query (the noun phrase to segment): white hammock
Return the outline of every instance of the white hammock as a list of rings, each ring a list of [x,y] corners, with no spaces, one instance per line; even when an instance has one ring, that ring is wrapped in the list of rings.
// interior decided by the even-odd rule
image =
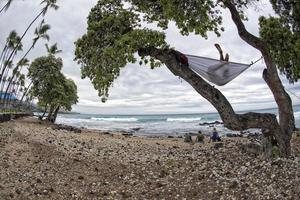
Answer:
[[[189,55],[186,55],[187,59],[188,57],[188,62],[189,68],[199,75],[211,82],[219,86],[220,86],[224,85],[232,80],[252,65],[230,62],[223,61],[215,59]]]

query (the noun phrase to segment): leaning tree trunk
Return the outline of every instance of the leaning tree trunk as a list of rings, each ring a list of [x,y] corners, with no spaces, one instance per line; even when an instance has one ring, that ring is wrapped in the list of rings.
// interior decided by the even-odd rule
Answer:
[[[286,157],[290,155],[291,152],[289,142],[283,138],[281,128],[276,118],[276,115],[267,113],[257,113],[251,112],[243,114],[236,114],[233,109],[231,105],[223,94],[216,88],[208,83],[189,68],[178,61],[175,50],[165,50],[153,48],[147,48],[145,49],[140,49],[138,53],[141,56],[150,56],[154,58],[159,60],[167,66],[168,68],[174,75],[179,76],[189,83],[197,92],[211,103],[216,109],[219,113],[221,118],[224,123],[225,127],[226,127],[232,130],[243,130],[251,128],[267,129],[271,131],[279,142],[278,144],[282,156]]]
[[[42,116],[39,117],[40,120],[44,120],[42,119],[44,118],[47,111],[47,105],[46,103],[44,111],[42,115]]]
[[[239,13],[234,5],[230,0],[226,0],[224,4],[230,11],[234,22],[238,30],[238,32],[241,38],[250,45],[259,50],[264,58],[265,63],[267,67],[263,73],[263,77],[273,94],[275,100],[278,106],[279,116],[279,123],[280,129],[274,132],[280,151],[283,156],[289,156],[291,153],[290,141],[292,136],[292,134],[295,129],[295,123],[291,98],[285,90],[279,77],[277,69],[275,64],[271,56],[271,54],[267,44],[259,38],[249,33],[246,29],[240,17]]]
[[[52,116],[54,111],[54,107],[55,106],[51,105],[49,111],[47,118],[48,121],[51,121]]]
[[[53,115],[53,119],[52,117],[51,122],[55,123],[57,117],[60,107],[61,106],[58,106],[55,111]]]

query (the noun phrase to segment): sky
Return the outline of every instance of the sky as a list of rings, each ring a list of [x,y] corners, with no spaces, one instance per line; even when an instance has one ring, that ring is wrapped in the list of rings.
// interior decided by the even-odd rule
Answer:
[[[56,11],[50,10],[45,17],[46,23],[51,24],[50,37],[50,45],[57,42],[59,47],[63,52],[59,55],[64,61],[63,73],[69,78],[73,79],[77,85],[78,89],[79,102],[73,107],[73,111],[82,113],[105,114],[148,114],[171,113],[198,113],[215,112],[216,110],[188,84],[183,80],[175,76],[164,66],[151,70],[149,66],[141,66],[137,64],[129,64],[121,70],[120,76],[115,81],[110,91],[109,99],[106,103],[102,103],[89,79],[81,79],[80,66],[74,60],[74,42],[86,33],[87,17],[91,8],[96,5],[97,0],[58,0],[59,9]],[[170,23],[170,28],[165,31],[169,45],[186,54],[205,56],[218,59],[219,55],[213,43],[219,43],[225,52],[229,53],[231,61],[249,64],[261,57],[260,53],[240,39],[228,12],[223,10],[223,24],[225,31],[220,38],[211,33],[206,40],[197,35],[181,36],[174,23]],[[276,106],[271,92],[262,78],[262,72],[265,66],[263,61],[259,61],[231,82],[221,87],[217,87],[228,99],[236,111],[271,108]],[[0,49],[4,46],[5,40],[11,30],[15,30],[20,34],[25,30],[31,20],[38,14],[42,7],[39,0],[15,0],[8,11],[0,14]],[[250,7],[246,12],[249,19],[245,24],[248,31],[258,36],[258,17],[262,15],[268,16],[273,15],[271,6],[266,0],[254,7]],[[39,41],[35,48],[28,57],[31,60],[46,54],[45,41]],[[289,84],[285,77],[281,76],[284,86],[293,93],[300,97],[300,83]],[[34,27],[39,24],[37,22],[23,41],[24,49],[30,48]],[[291,94],[294,105],[300,104],[300,100]],[[0,0],[0,7],[6,1]],[[148,27],[153,27],[153,25],[144,25]]]

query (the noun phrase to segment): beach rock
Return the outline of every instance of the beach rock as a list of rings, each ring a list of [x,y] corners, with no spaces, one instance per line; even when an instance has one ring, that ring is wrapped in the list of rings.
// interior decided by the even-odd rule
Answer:
[[[80,134],[64,131],[49,129],[43,124],[23,122],[8,122],[0,125],[0,139],[5,138],[6,134],[12,134],[7,138],[8,145],[0,146],[0,169],[0,199],[11,199],[9,195],[16,199],[150,199],[296,199],[300,194],[299,187],[300,183],[299,174],[300,152],[296,151],[299,147],[300,139],[294,135],[292,143],[294,157],[289,159],[273,159],[269,160],[251,153],[242,153],[241,144],[249,143],[247,138],[223,138],[222,143],[225,148],[214,149],[215,143],[207,143],[199,145],[188,145],[183,143],[183,139],[153,138],[143,137],[131,138],[123,137],[118,133],[110,133],[113,137],[104,135],[99,131],[85,130]]]
[[[241,150],[247,153],[251,153],[256,155],[260,155],[262,152],[262,147],[259,143],[249,142],[248,143],[244,143],[240,145]]]
[[[138,131],[142,129],[141,127],[135,127],[137,128],[132,128],[133,131]]]
[[[71,131],[75,133],[80,133],[82,132],[81,129],[71,126],[61,124],[57,124],[59,125],[55,125],[55,126],[51,128],[54,130],[64,130]]]
[[[215,121],[213,122],[209,122],[199,123],[200,126],[207,126],[216,125],[220,125],[224,123],[220,121]]]
[[[184,135],[184,142],[188,143],[192,143],[192,139],[191,134],[188,133]]]
[[[222,142],[216,142],[214,145],[215,150],[216,149],[223,148],[224,147],[224,143]]]
[[[133,136],[133,134],[131,133],[122,133],[122,135],[126,137]]]
[[[227,136],[225,137],[243,137],[243,135],[241,134],[237,134],[229,133],[225,135]]]

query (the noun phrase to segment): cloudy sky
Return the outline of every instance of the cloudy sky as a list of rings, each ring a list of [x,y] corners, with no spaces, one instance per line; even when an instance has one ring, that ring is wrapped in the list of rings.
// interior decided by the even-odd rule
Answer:
[[[91,8],[96,4],[97,0],[58,0],[59,10],[55,11],[49,11],[46,17],[46,22],[51,25],[50,38],[51,36],[50,44],[58,43],[59,47],[63,52],[59,56],[63,58],[64,62],[63,72],[68,78],[72,78],[76,83],[78,87],[79,103],[73,107],[74,111],[85,113],[114,114],[133,114],[174,113],[189,113],[214,112],[215,110],[208,102],[194,91],[187,83],[170,73],[167,68],[163,66],[153,70],[146,66],[141,66],[132,64],[128,64],[121,72],[120,76],[115,82],[110,91],[109,99],[105,104],[101,103],[96,91],[93,87],[88,79],[82,80],[80,77],[80,66],[73,61],[74,57],[74,42],[86,32],[86,18]],[[214,58],[218,58],[218,53],[213,44],[218,42],[226,52],[229,53],[231,61],[246,63],[250,63],[260,57],[259,52],[248,45],[239,38],[236,29],[231,20],[228,12],[224,11],[224,26],[226,30],[219,39],[214,34],[210,34],[208,40],[192,34],[184,37],[179,34],[174,24],[166,32],[168,42],[171,46],[184,53]],[[222,91],[232,104],[236,110],[249,110],[274,107],[275,105],[271,92],[261,77],[264,66],[264,62],[259,62],[231,82],[224,86],[218,88]],[[24,31],[29,23],[39,12],[42,7],[39,0],[14,0],[13,4],[7,12],[0,14],[0,48],[2,48],[6,38],[10,31],[14,29],[20,34]],[[254,8],[249,9],[247,13],[249,20],[246,24],[247,29],[252,33],[258,35],[258,16],[273,14],[271,7],[267,2],[260,4]],[[46,54],[44,45],[46,41],[39,41],[35,48],[28,57],[32,60],[35,58]],[[300,84],[289,85],[283,76],[282,78],[283,82],[286,88],[300,97]],[[24,49],[29,48],[32,36],[28,35],[24,41]],[[300,104],[300,100],[291,95],[294,105]],[[0,0],[0,7],[6,1]],[[29,31],[33,32],[34,28]]]

